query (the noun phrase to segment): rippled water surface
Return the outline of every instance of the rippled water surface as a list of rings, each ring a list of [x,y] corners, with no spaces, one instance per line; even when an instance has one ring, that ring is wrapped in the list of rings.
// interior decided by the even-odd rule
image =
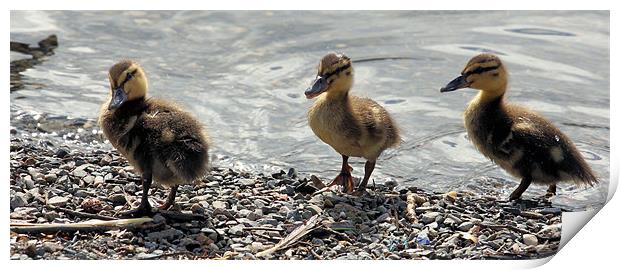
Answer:
[[[606,198],[609,173],[609,12],[561,12],[472,11],[454,12],[203,12],[199,11],[183,12],[36,12],[11,12],[11,40],[34,43],[50,34],[58,34],[59,44],[55,54],[42,64],[24,72],[25,88],[11,93],[11,108],[95,119],[108,93],[107,70],[117,59],[128,58],[139,60],[148,73],[152,96],[175,100],[194,112],[208,128],[215,144],[213,152],[219,164],[273,170],[295,167],[302,175],[317,174],[325,179],[335,177],[340,167],[340,156],[315,136],[307,125],[306,112],[313,102],[304,97],[303,92],[315,75],[318,62],[327,51],[341,51],[353,58],[357,76],[352,94],[371,97],[389,110],[402,129],[404,141],[401,147],[384,152],[373,175],[376,182],[392,177],[404,185],[413,185],[437,191],[464,190],[506,197],[519,184],[476,151],[466,137],[462,122],[462,111],[475,93],[471,89],[441,95],[438,89],[456,76],[470,57],[480,52],[492,52],[501,56],[511,72],[509,99],[532,108],[547,116],[572,138],[603,181],[598,188],[583,189],[562,183],[554,203],[568,209],[582,209],[600,205]],[[354,176],[363,176],[363,159],[353,158]],[[524,196],[539,196],[544,194],[546,187],[533,185]],[[398,60],[354,61],[378,57],[406,57]],[[11,59],[18,59],[19,55],[11,52]]]

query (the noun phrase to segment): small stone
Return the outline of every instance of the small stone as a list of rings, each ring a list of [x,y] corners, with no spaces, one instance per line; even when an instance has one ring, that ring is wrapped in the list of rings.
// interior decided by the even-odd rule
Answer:
[[[542,228],[537,234],[546,238],[560,238],[561,236],[561,224],[555,224],[551,225],[548,225]]]
[[[250,250],[254,253],[261,251],[264,249],[264,245],[262,243],[258,242],[253,242],[251,245]]]
[[[396,187],[397,185],[398,187],[398,181],[394,180],[396,179],[391,178],[387,178],[385,181],[385,185],[390,189],[392,189]]]
[[[81,178],[82,178],[89,174],[88,173],[79,167],[77,168],[71,173],[75,176]]]
[[[88,176],[85,176],[82,180],[87,186],[93,184],[95,181],[95,177],[91,175],[86,175]]]
[[[439,212],[429,212],[423,214],[420,219],[421,222],[426,224],[434,222],[439,215],[441,215],[441,213]]]
[[[66,150],[62,148],[60,148],[55,152],[55,156],[59,158],[63,158],[69,154],[70,153]]]
[[[240,179],[239,182],[242,186],[254,186],[256,181],[253,179]]]
[[[381,215],[375,220],[379,223],[382,223],[386,221],[390,216],[390,214],[389,213],[385,213]]]
[[[457,227],[458,230],[463,231],[469,231],[474,225],[474,223],[467,221],[462,223]]]
[[[74,196],[84,198],[90,196],[90,195],[87,191],[83,190],[80,189],[75,192]]]
[[[25,179],[24,180],[24,184],[27,189],[31,189],[34,188],[35,183],[34,182],[31,178],[27,178]]]
[[[48,204],[55,206],[64,206],[71,200],[68,198],[60,196],[55,196],[57,197],[53,197],[48,200]]]
[[[192,205],[190,209],[192,212],[196,212],[203,211],[204,209],[199,203],[196,203],[192,204]]]
[[[227,209],[228,207],[227,203],[222,201],[215,201],[212,203],[212,207],[215,209]]]
[[[44,242],[42,245],[44,250],[47,252],[51,252],[51,253],[62,250],[65,248],[63,246],[57,243],[53,242]]]
[[[286,194],[291,196],[295,195],[295,191],[294,187],[287,185],[284,186],[279,189],[280,194],[281,193]]]
[[[14,196],[11,198],[10,203],[10,208],[13,209],[27,205],[27,201],[24,193],[18,192],[16,192]]]
[[[126,202],[126,198],[124,194],[113,194],[109,196],[108,199],[115,204],[125,204]]]
[[[104,177],[100,176],[96,176],[94,181],[94,185],[97,186],[104,184],[105,180]],[[110,175],[112,174],[107,174]],[[111,177],[110,178],[111,180]]]
[[[58,176],[57,175],[53,173],[49,173],[44,176],[45,181],[50,182],[55,182],[58,178]]]
[[[538,245],[538,240],[536,236],[531,234],[524,234],[523,237],[523,243],[526,245],[530,246],[534,246]]]
[[[543,218],[544,217],[543,214],[538,213],[536,212],[528,211],[524,211],[520,213],[520,215],[526,218],[539,219]]]
[[[164,223],[166,220],[167,219],[160,214],[157,214],[153,216],[153,223],[157,224]]]
[[[131,194],[135,194],[136,191],[137,193],[138,188],[136,184],[132,182],[131,182],[124,186],[125,191]]]
[[[243,231],[245,226],[244,226],[240,224],[238,225],[236,225],[228,229],[228,233],[234,235],[240,236],[243,235]]]

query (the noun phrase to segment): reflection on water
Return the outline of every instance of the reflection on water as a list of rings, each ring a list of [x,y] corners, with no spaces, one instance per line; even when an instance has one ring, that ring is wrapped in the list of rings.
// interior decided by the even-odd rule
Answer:
[[[467,90],[441,96],[438,89],[459,73],[467,59],[480,52],[493,52],[501,56],[511,72],[509,99],[535,109],[550,119],[572,138],[605,183],[599,187],[587,189],[576,188],[569,184],[561,184],[555,203],[568,209],[581,209],[601,204],[606,197],[609,172],[609,12],[566,11],[562,12],[484,12],[485,19],[495,24],[490,26],[471,19],[483,13],[474,11],[458,12],[299,12],[295,11],[175,12],[114,11],[110,12],[20,12],[11,13],[11,40],[33,43],[46,34],[58,34],[60,44],[53,59],[23,73],[23,80],[28,81],[24,89],[11,94],[11,107],[94,119],[107,93],[107,69],[120,58],[131,58],[140,61],[148,73],[152,95],[182,103],[208,126],[215,144],[214,152],[220,165],[272,170],[294,166],[302,175],[317,174],[327,179],[335,176],[340,166],[339,154],[317,139],[307,125],[306,112],[312,103],[301,94],[316,74],[317,61],[328,51],[341,51],[353,58],[356,70],[356,81],[352,94],[373,98],[388,109],[403,131],[404,142],[399,148],[386,151],[380,159],[373,175],[376,182],[389,177],[399,180],[402,185],[413,185],[437,191],[465,190],[507,197],[518,183],[478,153],[467,139],[462,124],[462,111],[475,92]],[[543,196],[547,187],[533,185],[524,196]],[[353,158],[354,176],[363,175],[363,160]],[[34,84],[46,86],[38,90]]]

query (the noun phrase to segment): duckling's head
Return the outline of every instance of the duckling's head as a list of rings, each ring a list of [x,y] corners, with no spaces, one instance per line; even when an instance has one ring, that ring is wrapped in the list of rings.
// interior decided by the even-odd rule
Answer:
[[[343,54],[329,53],[323,57],[318,67],[318,72],[316,78],[310,87],[305,92],[306,97],[309,99],[313,98],[324,92],[328,92],[331,94],[346,94],[352,86],[353,82],[353,76],[354,72],[350,58]]]
[[[489,94],[500,95],[505,92],[508,80],[507,71],[499,58],[495,55],[487,53],[483,53],[472,58],[467,64],[461,73],[461,75],[450,82],[444,87],[440,89],[440,92],[448,92],[463,88],[471,88],[481,90]]]
[[[122,105],[127,101],[135,100],[146,97],[146,95],[148,84],[146,76],[144,71],[137,63],[130,60],[124,60],[117,63],[110,68],[109,73],[110,88],[112,97],[108,107],[108,109],[116,109]]]

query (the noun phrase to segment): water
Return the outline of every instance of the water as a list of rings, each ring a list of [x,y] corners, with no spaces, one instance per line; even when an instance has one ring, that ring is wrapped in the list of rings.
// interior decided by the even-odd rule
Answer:
[[[317,139],[307,125],[306,112],[313,102],[305,99],[303,92],[316,74],[316,67],[321,57],[329,51],[343,51],[354,60],[381,57],[408,57],[400,60],[364,61],[355,64],[356,80],[352,94],[371,97],[389,110],[401,128],[405,141],[400,148],[386,151],[379,160],[373,176],[377,182],[389,177],[399,180],[401,185],[412,185],[436,191],[465,190],[505,197],[519,184],[476,151],[466,137],[461,118],[467,103],[475,94],[472,89],[440,95],[439,88],[456,76],[470,57],[480,52],[494,52],[502,58],[512,74],[508,99],[535,109],[550,119],[572,138],[603,181],[598,188],[581,189],[568,184],[560,184],[554,203],[563,208],[576,210],[600,206],[606,198],[609,175],[609,12],[572,11],[554,12],[523,11],[395,12],[242,12],[150,12],[136,11],[35,12],[13,11],[11,15],[11,40],[34,43],[50,34],[58,34],[60,46],[47,61],[23,73],[25,88],[11,94],[11,108],[96,119],[99,106],[106,99],[108,90],[107,69],[118,60],[128,58],[138,60],[148,72],[151,96],[174,100],[186,106],[208,126],[214,143],[213,153],[219,157],[216,163],[261,169],[276,170],[295,166],[302,175],[317,174],[326,181],[339,173],[340,155]],[[351,158],[355,177],[363,176],[363,159]],[[542,196],[546,187],[533,185],[524,196]],[[18,54],[11,53],[11,59],[20,58]]]

